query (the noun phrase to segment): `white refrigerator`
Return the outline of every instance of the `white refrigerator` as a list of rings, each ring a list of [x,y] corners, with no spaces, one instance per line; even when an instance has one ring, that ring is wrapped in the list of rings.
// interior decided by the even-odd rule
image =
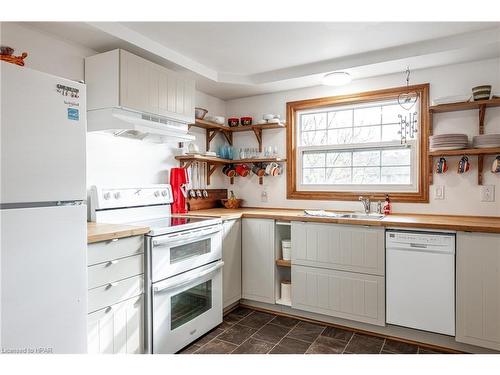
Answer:
[[[87,284],[86,191],[86,85],[0,61],[1,111],[0,121],[1,155],[0,205],[1,248],[0,353],[86,353]]]

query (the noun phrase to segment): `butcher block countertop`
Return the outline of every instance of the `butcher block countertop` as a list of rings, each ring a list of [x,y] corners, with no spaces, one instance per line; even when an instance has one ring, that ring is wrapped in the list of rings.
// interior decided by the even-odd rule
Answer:
[[[92,243],[111,240],[114,239],[138,235],[142,235],[149,232],[150,228],[148,227],[135,226],[118,224],[107,224],[103,223],[87,222],[87,233],[88,243]]]
[[[203,210],[191,211],[189,215],[221,217],[224,220],[242,218],[240,217],[253,218],[268,218],[277,220],[292,221],[301,221],[345,224],[378,226],[406,228],[444,229],[449,230],[496,233],[500,233],[500,217],[463,216],[445,215],[407,214],[391,214],[380,220],[353,219],[321,217],[306,216],[303,210],[293,209],[259,208],[242,208],[236,209],[214,208]]]

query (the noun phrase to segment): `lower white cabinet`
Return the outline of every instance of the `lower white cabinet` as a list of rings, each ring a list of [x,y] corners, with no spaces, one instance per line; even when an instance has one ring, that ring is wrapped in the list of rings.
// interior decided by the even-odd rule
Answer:
[[[275,225],[273,219],[264,219],[244,218],[242,221],[242,298],[267,303],[275,303],[274,273],[275,269],[274,264]]]
[[[242,291],[241,287],[242,265],[241,261],[242,257],[241,242],[242,238],[241,233],[241,220],[228,220],[223,223],[222,257],[224,262],[223,271],[223,306],[224,308],[240,300]]]
[[[143,295],[141,295],[97,311],[88,315],[88,353],[94,354],[99,353],[106,353],[110,354],[123,353],[136,354],[143,353],[143,326],[144,300]]]
[[[457,237],[456,280],[456,341],[493,349],[500,350],[500,235],[496,234],[458,232]]]
[[[292,265],[292,307],[297,309],[378,325],[385,326],[385,288],[384,277],[364,274],[317,268],[313,267]]]

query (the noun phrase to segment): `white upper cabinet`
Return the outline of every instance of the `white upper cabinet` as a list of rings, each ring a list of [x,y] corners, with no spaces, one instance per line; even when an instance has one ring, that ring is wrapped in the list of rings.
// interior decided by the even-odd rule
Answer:
[[[195,82],[178,73],[165,68],[126,51],[117,49],[112,51],[92,56],[85,59],[85,80],[87,85],[88,103],[88,110],[92,110],[113,107],[119,107],[165,117],[184,122],[194,122]]]
[[[359,226],[296,222],[292,222],[292,264],[332,269],[378,275],[384,275],[384,228]]]
[[[274,291],[274,268],[275,256],[274,245],[275,241],[274,234],[275,225],[273,219],[260,219],[246,218],[242,220],[242,297],[246,299],[275,304]]]
[[[457,232],[456,282],[456,340],[465,343],[500,350],[500,235],[496,234]]]

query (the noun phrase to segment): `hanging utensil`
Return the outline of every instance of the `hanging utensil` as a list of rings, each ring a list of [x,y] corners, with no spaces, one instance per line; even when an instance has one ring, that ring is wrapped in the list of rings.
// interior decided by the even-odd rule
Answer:
[[[197,176],[197,187],[196,194],[198,198],[202,198],[202,193],[200,189],[201,185],[200,174],[200,167],[199,162],[196,162],[197,168],[196,166]]]
[[[190,198],[196,198],[196,193],[193,186],[194,186],[193,178],[194,178],[193,168],[193,164],[191,164],[191,166],[189,168],[189,194]]]
[[[207,163],[203,163],[203,184],[204,188],[202,192],[203,196],[203,198],[208,198],[209,196],[207,189],[206,191],[207,183]]]

